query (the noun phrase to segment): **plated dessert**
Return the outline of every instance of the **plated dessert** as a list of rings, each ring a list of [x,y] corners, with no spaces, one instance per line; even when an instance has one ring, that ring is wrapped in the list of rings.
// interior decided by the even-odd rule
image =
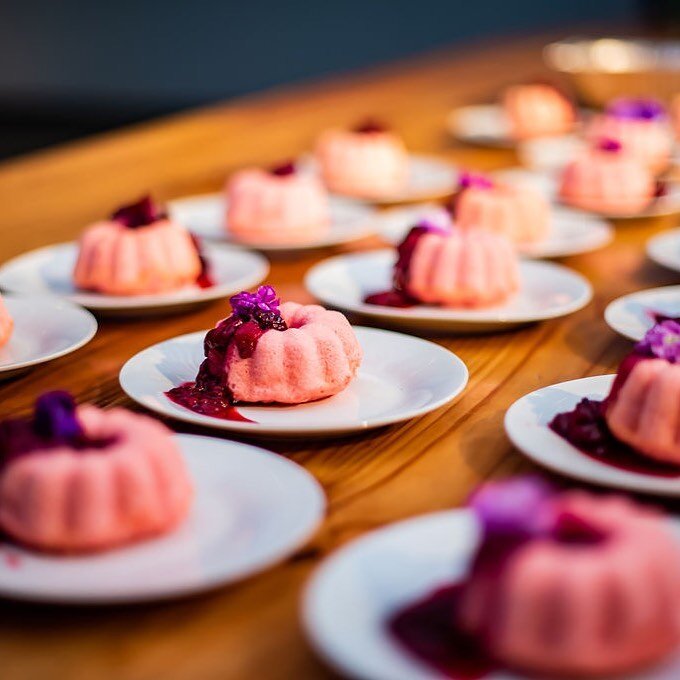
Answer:
[[[226,214],[225,229],[238,241],[249,244],[268,244],[291,245],[318,241],[329,231],[331,218],[327,192],[317,177],[312,174],[299,172],[294,162],[286,162],[268,170],[248,169],[237,172],[226,184]]]
[[[564,678],[614,676],[644,669],[668,657],[680,645],[680,576],[680,548],[663,517],[622,497],[600,497],[577,491],[558,493],[537,478],[518,478],[485,485],[472,496],[470,506],[480,528],[480,539],[466,574],[393,613],[386,625],[403,649],[449,678],[485,677],[495,671],[511,670],[542,677],[546,675]]]
[[[324,182],[331,191],[348,196],[366,199],[379,199],[396,195],[406,186],[409,172],[409,156],[402,139],[380,122],[368,120],[349,130],[335,129],[324,131],[316,144],[315,156]]]
[[[211,280],[197,243],[184,226],[168,218],[167,214],[147,195],[135,203],[118,208],[109,218],[87,227],[80,240],[78,256],[73,273],[73,279],[76,287],[83,290],[118,296],[136,296],[168,292],[191,286],[209,287]]]
[[[14,327],[14,322],[1,296],[0,297],[0,347],[2,347],[8,343]]]
[[[167,394],[172,401],[201,414],[224,418],[240,417],[232,406],[237,403],[286,404],[299,404],[325,398],[339,393],[353,380],[361,363],[362,352],[351,326],[343,315],[316,305],[302,305],[291,302],[281,304],[272,286],[261,286],[256,293],[243,292],[231,298],[232,314],[207,334],[204,343],[205,357],[195,381],[171,389]]]
[[[64,392],[48,392],[37,399],[32,417],[3,420],[0,424],[0,529],[18,542],[45,551],[79,553],[105,550],[171,531],[187,517],[192,499],[192,487],[182,459],[169,430],[155,420],[120,409],[103,411],[93,406],[76,406],[71,396]]]

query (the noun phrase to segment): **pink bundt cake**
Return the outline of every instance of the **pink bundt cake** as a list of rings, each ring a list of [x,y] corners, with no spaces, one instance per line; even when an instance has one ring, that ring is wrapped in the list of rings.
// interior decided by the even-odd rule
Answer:
[[[652,328],[634,350],[622,363],[604,409],[607,425],[617,439],[627,444],[641,454],[660,461],[680,465],[680,362],[680,324],[669,319]]]
[[[502,104],[508,120],[512,136],[518,139],[522,139],[563,134],[571,131],[575,125],[576,117],[575,109],[572,103],[565,95],[552,85],[545,83],[530,83],[511,86],[505,90],[502,99]]]
[[[426,223],[421,223],[412,229],[398,249],[398,257],[394,274],[394,287],[420,302],[453,307],[483,307],[503,303],[519,289],[519,274],[517,257],[509,240],[503,236],[483,228],[445,230]]]
[[[178,525],[187,515],[192,497],[191,484],[181,456],[168,430],[153,419],[120,409],[104,411],[92,406],[75,407],[72,398],[65,392],[51,392],[38,398],[33,418],[0,422],[0,529],[22,543],[47,551],[81,552],[101,550],[166,532]]]
[[[458,190],[451,203],[451,209],[456,225],[463,229],[481,227],[505,236],[514,243],[522,245],[540,242],[547,237],[550,225],[550,208],[545,198],[532,187],[521,184],[510,184],[495,182],[483,176],[464,173],[461,177]]]
[[[463,586],[456,617],[459,626],[479,640],[494,658],[515,669],[570,678],[623,673],[643,668],[674,651],[680,642],[680,551],[676,539],[657,515],[622,497],[595,497],[580,491],[556,495],[536,480],[523,478],[484,486],[472,500],[472,506],[483,526],[482,541]]]
[[[129,296],[159,293],[179,289],[196,283],[202,273],[202,263],[198,249],[189,232],[181,225],[170,219],[154,205],[149,196],[136,203],[119,209],[107,220],[95,223],[86,229],[80,240],[79,252],[74,271],[74,281],[77,288],[113,295]]]
[[[316,149],[316,156],[325,184],[334,192],[360,198],[373,199],[389,198],[403,189],[407,181],[409,169],[409,160],[407,151],[401,139],[381,125],[373,122],[368,122],[350,130],[328,130],[320,136]]]
[[[227,184],[226,193],[227,198],[226,227],[229,233],[241,242],[254,244],[297,244],[314,241],[323,236],[330,228],[330,214],[327,194],[319,179],[312,175],[298,173],[293,163],[286,163],[270,170],[249,169],[238,172]]]
[[[634,215],[647,209],[655,197],[656,184],[653,174],[639,159],[624,151],[616,140],[601,140],[598,145],[587,150],[565,167],[562,174],[559,192],[562,201],[577,208],[605,214]]]
[[[280,305],[273,288],[262,285],[255,294],[243,292],[231,298],[233,312],[206,335],[204,346],[206,358],[200,368],[196,381],[173,389],[168,394],[170,399],[193,410],[210,415],[218,414],[222,403],[271,403],[298,404],[328,397],[341,392],[355,377],[362,359],[362,350],[349,322],[341,313],[327,310],[317,305],[302,305],[290,302]]]
[[[2,297],[0,297],[0,347],[4,346],[9,340],[13,330],[14,324],[13,320],[8,311]]]
[[[619,142],[624,150],[642,161],[655,173],[659,173],[666,169],[670,162],[674,140],[673,133],[666,111],[662,104],[654,100],[630,99],[619,99],[611,103],[603,114],[594,116],[586,130],[586,136],[593,144],[602,138],[613,139]]]

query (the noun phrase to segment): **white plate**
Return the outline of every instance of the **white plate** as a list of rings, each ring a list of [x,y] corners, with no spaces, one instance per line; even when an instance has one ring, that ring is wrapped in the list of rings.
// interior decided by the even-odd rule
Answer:
[[[546,239],[536,244],[518,245],[518,252],[529,257],[542,258],[564,257],[592,251],[603,247],[613,240],[613,229],[604,219],[590,215],[560,207],[553,207],[551,215],[550,231]],[[422,204],[386,210],[376,217],[382,237],[391,244],[396,245],[400,243],[409,231],[419,220],[427,219],[444,226],[449,222],[445,209],[435,204]]]
[[[519,142],[517,150],[520,161],[523,165],[533,170],[544,171],[559,171],[578,154],[587,147],[586,142],[582,138],[572,134],[567,135],[530,139]]]
[[[672,229],[660,233],[650,239],[646,245],[646,249],[648,257],[657,263],[674,271],[680,272],[680,229]]]
[[[635,341],[641,340],[644,335],[654,324],[652,314],[657,313],[680,318],[680,286],[668,286],[640,291],[621,297],[611,302],[605,310],[605,320],[612,329],[624,336]]]
[[[123,390],[134,400],[157,413],[203,426],[258,435],[298,436],[327,435],[360,431],[404,421],[427,413],[451,401],[464,389],[468,379],[467,367],[455,354],[433,343],[393,332],[360,327],[354,329],[365,355],[357,376],[342,393],[313,403],[289,406],[238,406],[238,412],[255,422],[230,421],[198,414],[174,403],[165,395],[166,391],[185,382],[194,380],[199,366],[203,359],[203,342],[205,331],[184,335],[147,348],[128,361],[121,370],[120,381]]]
[[[98,554],[81,556],[58,556],[35,552],[8,544],[0,545],[0,594],[17,599],[68,604],[114,604],[175,598],[232,583],[259,572],[290,555],[308,540],[322,521],[325,509],[325,494],[314,478],[301,467],[283,457],[246,444],[193,435],[176,435],[194,484],[195,496],[189,516],[181,526],[167,535]]]
[[[405,187],[396,194],[365,201],[377,204],[387,204],[433,200],[446,197],[452,194],[457,184],[460,171],[455,165],[447,161],[431,156],[416,154],[410,154],[409,161],[409,173]],[[310,155],[301,159],[301,167],[305,170],[311,172],[319,172],[316,162]]]
[[[57,296],[101,313],[144,314],[175,311],[229,296],[257,285],[267,276],[269,269],[268,261],[261,255],[247,250],[230,246],[209,245],[202,248],[216,285],[204,289],[197,286],[191,286],[177,291],[151,295],[127,296],[114,296],[80,291],[73,285],[72,274],[77,257],[78,244],[71,242],[46,247],[26,253],[7,262],[0,269],[0,288],[16,293]]]
[[[172,217],[202,238],[215,241],[230,241],[268,252],[291,252],[329,247],[346,243],[364,238],[375,234],[375,226],[372,221],[374,210],[364,203],[338,197],[330,197],[331,224],[329,231],[316,240],[300,244],[250,244],[233,238],[224,226],[227,200],[222,193],[216,193],[189,197],[172,201],[167,206]]]
[[[580,210],[567,205],[564,206],[582,214],[595,215],[608,219],[623,220],[671,216],[680,213],[680,183],[674,180],[668,180],[668,193],[664,196],[654,200],[651,206],[636,215],[611,213],[596,213],[592,211]],[[502,181],[527,183],[543,193],[551,203],[561,204],[559,193],[559,172],[546,171],[542,172],[514,168],[494,173],[495,177]]]
[[[556,414],[572,410],[583,397],[600,400],[608,395],[615,376],[605,375],[569,381],[543,388],[526,395],[514,403],[507,412],[505,418],[505,429],[514,445],[535,462],[559,473],[591,483],[639,492],[675,497],[680,496],[680,475],[676,478],[658,477],[617,468],[596,460],[584,454],[550,429],[548,424]]]
[[[404,328],[455,331],[490,331],[561,316],[574,312],[586,305],[592,297],[592,288],[586,279],[579,274],[561,265],[533,260],[522,260],[520,264],[521,290],[510,301],[500,306],[470,310],[420,305],[408,308],[399,308],[367,304],[363,301],[367,295],[390,289],[396,253],[392,250],[381,250],[364,253],[339,256],[325,260],[310,269],[305,279],[305,284],[310,293],[327,305],[368,318]]]
[[[6,345],[0,348],[0,379],[5,379],[32,366],[53,360],[81,348],[93,338],[97,330],[97,322],[89,312],[68,302],[52,298],[6,294],[3,298],[9,313],[14,321],[14,329],[9,341]]]
[[[335,552],[314,574],[305,592],[302,611],[303,623],[308,637],[319,654],[343,675],[364,680],[445,680],[443,676],[410,654],[389,633],[385,624],[393,614],[437,589],[464,577],[479,540],[478,525],[469,510],[450,510],[425,515],[393,524],[364,536]],[[625,680],[673,680],[680,677],[680,656],[674,656],[661,665],[632,676],[627,675]],[[495,671],[484,676],[483,680],[531,680],[527,675]],[[673,521],[671,527],[674,533],[680,533],[677,522]]]

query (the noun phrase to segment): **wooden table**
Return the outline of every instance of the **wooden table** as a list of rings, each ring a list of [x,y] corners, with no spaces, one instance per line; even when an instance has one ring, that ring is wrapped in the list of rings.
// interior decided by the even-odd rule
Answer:
[[[531,468],[506,440],[501,421],[507,406],[527,392],[558,381],[611,372],[630,344],[607,329],[602,317],[604,305],[615,297],[637,289],[676,282],[676,277],[646,261],[642,245],[651,234],[674,223],[672,219],[621,226],[613,244],[602,251],[568,259],[567,264],[588,276],[596,288],[595,302],[575,315],[509,333],[472,337],[440,337],[435,340],[459,354],[471,370],[470,384],[458,401],[426,417],[364,435],[334,440],[262,443],[306,467],[322,482],[330,500],[327,520],[310,545],[280,566],[236,586],[177,603],[109,609],[65,609],[0,602],[0,676],[5,680],[20,678],[113,678],[121,680],[205,678],[278,679],[331,677],[331,673],[313,656],[302,635],[298,614],[301,589],[315,566],[335,548],[365,531],[414,515],[460,505],[479,481]],[[490,98],[504,85],[540,73],[540,48],[546,39],[494,45],[492,49],[461,49],[320,84],[275,91],[102,136],[0,165],[0,261],[32,248],[74,238],[87,223],[147,190],[164,199],[219,188],[228,173],[246,164],[269,164],[307,149],[318,132],[332,124],[349,124],[368,114],[391,121],[413,151],[434,152],[481,169],[516,163],[513,152],[455,147],[443,129],[444,114],[454,106]],[[40,392],[57,387],[72,390],[80,401],[134,407],[118,386],[118,371],[127,358],[151,344],[182,333],[206,328],[226,313],[222,302],[186,315],[145,321],[102,321],[97,337],[85,349],[0,386],[1,417],[25,412]],[[274,262],[270,279],[285,300],[311,301],[302,284],[303,275],[319,255]]]

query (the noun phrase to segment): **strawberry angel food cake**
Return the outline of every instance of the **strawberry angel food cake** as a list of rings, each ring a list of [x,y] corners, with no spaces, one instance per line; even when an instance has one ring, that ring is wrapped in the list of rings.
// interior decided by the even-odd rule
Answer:
[[[503,235],[518,245],[534,244],[547,238],[550,226],[550,208],[546,199],[534,188],[523,183],[512,184],[495,181],[484,175],[466,172],[461,175],[458,188],[450,204],[450,208],[455,224],[462,229],[481,227]]]
[[[201,414],[224,418],[234,418],[233,405],[240,403],[263,404],[299,404],[317,400],[337,394],[346,388],[356,375],[362,359],[362,351],[351,325],[341,313],[327,310],[318,305],[303,305],[291,302],[281,304],[272,286],[261,286],[256,293],[243,292],[231,298],[232,314],[207,333],[204,343],[205,359],[200,367],[195,381],[174,388],[166,394],[172,401]]]
[[[620,365],[609,395],[602,402],[585,398],[571,411],[557,415],[550,424],[551,429],[589,456],[611,465],[644,473],[668,476],[680,476],[680,343],[680,324],[672,319],[654,325]]]
[[[559,191],[560,199],[565,203],[577,208],[602,214],[634,215],[644,211],[658,197],[660,188],[648,167],[635,156],[626,151],[616,139],[600,139],[594,146],[586,150],[565,167],[562,173]]]
[[[594,117],[586,129],[586,137],[593,142],[603,138],[613,139],[619,142],[624,150],[637,158],[649,167],[652,172],[659,173],[666,169],[670,163],[674,141],[673,132],[666,109],[661,102],[651,99],[642,99],[623,98],[612,101],[603,113]]]
[[[576,110],[571,100],[556,87],[548,83],[537,82],[510,86],[504,92],[502,98],[502,105],[509,123],[511,134],[515,139],[524,139],[565,134],[573,130],[576,120]]]
[[[375,293],[366,297],[365,303],[398,307],[407,307],[419,304],[436,305],[454,308],[482,308],[504,303],[519,290],[519,273],[518,260],[512,243],[503,235],[482,227],[471,229],[462,229],[454,225],[449,228],[425,220],[413,227],[397,249],[397,259],[393,272],[393,288],[388,291]]]
[[[75,285],[81,289],[109,295],[129,296],[164,293],[195,285],[206,287],[211,285],[205,261],[202,256],[197,242],[185,227],[168,217],[147,195],[137,202],[122,207],[115,211],[109,219],[97,222],[86,229],[80,239],[78,256],[73,275]]]
[[[553,678],[612,677],[643,670],[671,655],[680,645],[680,548],[662,516],[620,496],[596,496],[580,491],[557,492],[538,478],[522,477],[485,485],[473,495],[469,505],[479,527],[480,538],[466,575],[458,582],[446,585],[394,614],[389,621],[390,632],[405,649],[449,678],[485,677],[503,670]]]
[[[120,409],[103,410],[87,405],[77,407],[69,393],[56,391],[44,394],[37,400],[32,417],[0,421],[0,530],[19,542],[44,551],[79,553],[102,550],[165,533],[175,528],[187,516],[192,500],[192,486],[182,458],[169,430],[150,418]]]
[[[329,230],[331,222],[327,192],[318,178],[311,174],[298,172],[294,163],[288,161],[269,170],[250,168],[236,173],[228,182],[226,188],[226,228],[231,236],[242,242],[255,245],[259,244],[292,245],[315,241],[323,236]]]
[[[7,344],[12,334],[14,323],[1,296],[0,299],[0,348]]]
[[[369,120],[350,130],[334,129],[325,131],[318,140],[315,153],[324,183],[333,192],[363,199],[380,199],[392,197],[404,188],[407,182],[409,169],[409,156],[402,139],[381,123]]]

